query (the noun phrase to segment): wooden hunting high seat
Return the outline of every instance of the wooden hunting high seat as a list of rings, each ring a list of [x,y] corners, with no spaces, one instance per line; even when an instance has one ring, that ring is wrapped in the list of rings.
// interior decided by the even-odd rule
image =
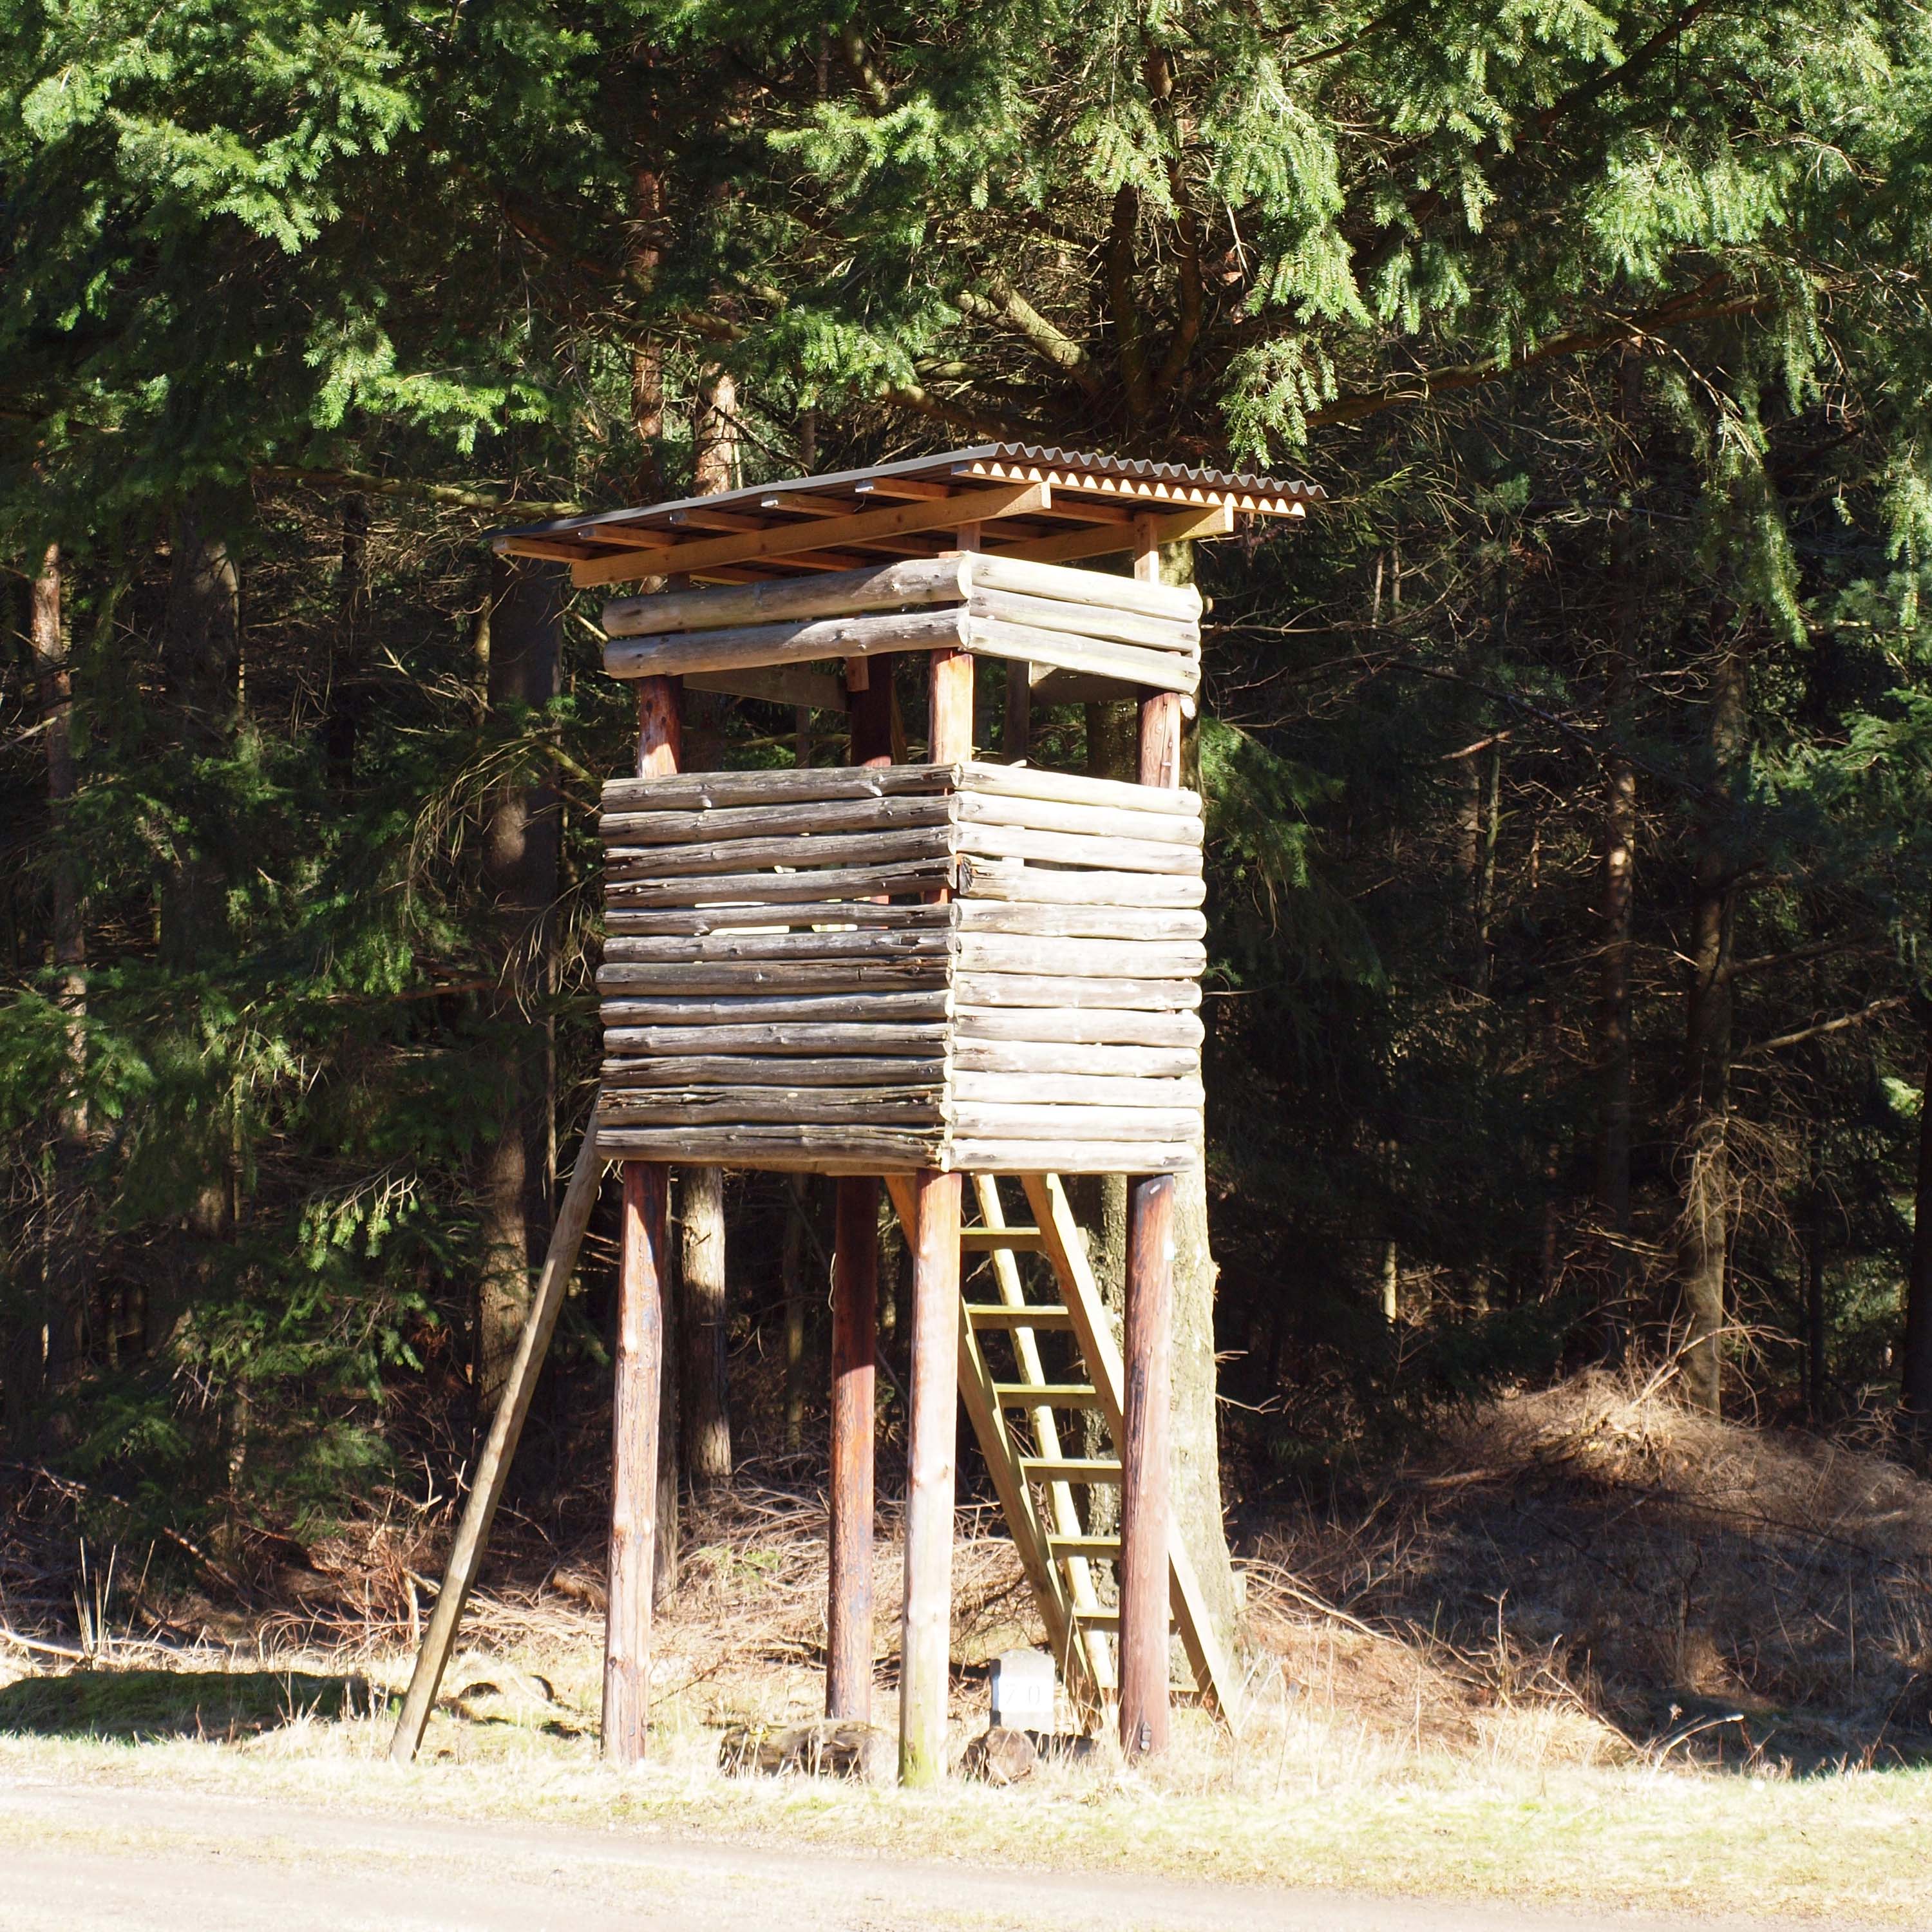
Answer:
[[[1230,1670],[1170,1518],[1166,1472],[1174,1178],[1202,1159],[1199,976],[1204,966],[1201,800],[1180,784],[1182,728],[1200,683],[1200,596],[1160,580],[1162,546],[1232,532],[1237,517],[1300,518],[1318,491],[1272,479],[1014,445],[995,445],[502,533],[500,550],[566,564],[580,586],[652,580],[604,607],[604,669],[638,691],[637,769],[606,784],[603,1086],[583,1168],[616,1160],[625,1173],[604,1739],[622,1762],[644,1752],[668,1170],[690,1164],[824,1172],[837,1180],[827,1703],[834,1718],[870,1718],[874,1248],[883,1180],[914,1257],[905,1602],[899,1676],[902,1777],[920,1782],[944,1769],[956,1403],[962,1395],[1070,1691],[1090,1716],[1118,1721],[1130,1751],[1159,1748],[1166,1736],[1171,1615],[1200,1694],[1232,1715]],[[849,764],[726,772],[682,768],[681,693],[693,688],[846,714]],[[1037,768],[1029,759],[1031,704],[1124,698],[1140,704],[1139,784]],[[1126,1325],[1117,1338],[1058,1177],[1106,1172],[1130,1176]],[[975,756],[974,667],[984,656],[1006,665],[1002,761]],[[926,756],[910,763],[892,694],[898,660],[928,664]],[[1113,1454],[1069,1454],[1069,1429],[1097,1414]],[[1120,1530],[1100,1528],[1082,1493],[1118,1487]],[[1017,1177],[1032,1221],[1010,1222],[998,1177]],[[1132,575],[1070,566],[1126,555]],[[962,1300],[982,1266],[993,1291]]]

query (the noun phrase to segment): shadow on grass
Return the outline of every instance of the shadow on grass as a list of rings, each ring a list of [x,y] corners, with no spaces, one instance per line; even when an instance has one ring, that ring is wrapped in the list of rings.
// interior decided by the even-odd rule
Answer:
[[[270,1671],[234,1672],[82,1670],[61,1676],[28,1678],[0,1689],[0,1733],[136,1739],[193,1738],[229,1742],[275,1730],[305,1718],[332,1720],[369,1713],[376,1694],[364,1678]]]

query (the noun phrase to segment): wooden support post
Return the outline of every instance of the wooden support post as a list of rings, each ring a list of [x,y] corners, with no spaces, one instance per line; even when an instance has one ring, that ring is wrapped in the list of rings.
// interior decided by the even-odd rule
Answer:
[[[602,1734],[605,1757],[626,1767],[642,1761],[646,1745],[650,1645],[661,1450],[665,1302],[669,1282],[669,1168],[658,1162],[622,1162],[622,1196],[612,1431],[611,1497]],[[675,775],[682,759],[681,688],[675,679],[655,676],[638,682],[638,734],[635,770],[640,778]]]
[[[826,1710],[831,1719],[871,1722],[874,1631],[872,1574],[874,1525],[876,1343],[879,1180],[874,1177],[844,1177],[836,1181],[832,1316],[832,1382]]]
[[[496,1512],[588,1221],[596,1200],[605,1162],[597,1148],[597,1100],[592,1112],[550,1238],[548,1252],[459,1526],[436,1606],[406,1695],[391,1747],[392,1760],[406,1765],[419,1748],[454,1640],[464,1607],[478,1573]]]
[[[950,1682],[950,1635],[956,1442],[962,1176],[926,1170],[912,1177],[916,1226],[908,1232],[914,1254],[909,1442],[900,1693],[900,1781],[908,1785],[931,1785],[944,1777]]]
[[[668,1275],[668,1168],[659,1163],[631,1161],[622,1164],[623,1192],[613,1420],[612,1499],[602,1714],[602,1744],[605,1757],[624,1767],[637,1764],[646,1754],[663,1335],[663,1304]]]
[[[1174,1267],[1174,1178],[1163,1174],[1135,1178],[1129,1186],[1124,1345],[1125,1424],[1122,1458],[1120,1712],[1122,1747],[1130,1758],[1165,1750],[1168,1739],[1169,1420]]]

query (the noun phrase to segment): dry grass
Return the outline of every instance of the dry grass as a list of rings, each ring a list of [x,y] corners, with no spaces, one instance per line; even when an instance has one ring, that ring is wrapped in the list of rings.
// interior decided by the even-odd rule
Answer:
[[[815,1497],[746,1486],[688,1525],[678,1591],[658,1623],[652,1765],[628,1780],[602,1768],[595,1751],[602,1605],[593,1554],[536,1564],[477,1602],[418,1768],[388,1767],[386,1702],[408,1674],[412,1606],[434,1559],[422,1536],[379,1524],[321,1551],[307,1595],[249,1626],[130,1644],[110,1600],[85,1716],[24,1679],[69,1666],[0,1644],[0,1771],[134,1780],[476,1814],[652,1823],[681,1832],[891,1847],[904,1853],[1472,1895],[1912,1922],[1932,1877],[1931,1774],[1916,1768],[1932,1486],[1860,1452],[1711,1422],[1676,1408],[1664,1386],[1593,1376],[1478,1412],[1352,1520],[1337,1508],[1284,1521],[1246,1563],[1246,1713],[1238,1738],[1188,1711],[1167,1760],[1135,1772],[1105,1748],[1004,1793],[956,1784],[932,1796],[723,1775],[716,1762],[725,1726],[810,1718],[820,1700],[824,1515]],[[984,1659],[1040,1634],[1011,1548],[988,1516],[964,1515],[958,1547],[954,1752],[985,1724]],[[897,1618],[899,1554],[887,1516],[875,1576],[882,1642]],[[894,1723],[892,1657],[880,1658],[880,1721]],[[116,1723],[113,1671],[136,1721]]]

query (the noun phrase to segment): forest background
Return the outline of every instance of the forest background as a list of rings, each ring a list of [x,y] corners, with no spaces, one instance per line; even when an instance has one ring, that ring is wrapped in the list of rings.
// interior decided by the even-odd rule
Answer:
[[[1602,1361],[1670,1358],[1689,1401],[1915,1450],[1932,1407],[1932,1119],[1926,1112],[1932,775],[1932,25],[1912,5],[1562,1],[804,8],[775,0],[424,4],[26,3],[0,27],[0,526],[8,644],[0,670],[0,1381],[8,1484],[48,1472],[116,1536],[165,1529],[230,1562],[320,1532],[394,1483],[434,1497],[466,1464],[596,1075],[595,796],[628,758],[628,696],[601,676],[595,602],[490,557],[492,526],[997,439],[1292,472],[1329,493],[1306,527],[1200,553],[1213,608],[1196,758],[1210,816],[1209,1142],[1226,1488],[1239,1518],[1396,1449],[1454,1404]],[[737,1420],[739,1456],[808,1448],[820,1396],[825,1203],[770,1180],[730,1184],[724,1305],[687,1320],[686,1414]],[[614,1252],[604,1222],[588,1247],[524,1466],[538,1489],[601,1459]],[[743,703],[697,721],[721,762],[842,761],[837,721]],[[1102,706],[1038,714],[1035,758],[1100,764],[1112,721]]]

